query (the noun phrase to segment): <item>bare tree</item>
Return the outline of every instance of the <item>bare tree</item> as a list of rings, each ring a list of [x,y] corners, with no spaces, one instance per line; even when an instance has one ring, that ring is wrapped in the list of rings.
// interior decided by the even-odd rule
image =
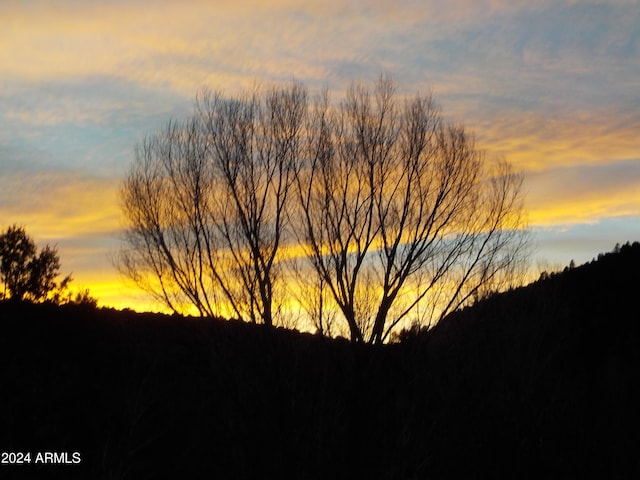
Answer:
[[[202,231],[194,212],[202,206],[206,168],[206,144],[199,125],[192,119],[184,122],[170,122],[159,132],[146,138],[135,150],[135,160],[121,188],[121,199],[127,225],[124,238],[126,245],[118,259],[120,270],[173,311],[183,311],[191,305],[202,315],[212,315],[216,312],[211,306],[210,298],[215,293],[215,282],[202,246]]]
[[[419,95],[405,101],[398,100],[392,80],[381,78],[373,92],[362,86],[353,86],[338,107],[331,107],[326,95],[317,102],[308,122],[306,163],[297,175],[297,188],[300,211],[299,231],[314,271],[330,291],[348,324],[352,342],[382,343],[401,321],[410,315],[427,324],[474,298],[489,284],[503,278],[522,256],[524,240],[520,177],[503,161],[492,171],[462,127],[446,124],[430,95]]]
[[[118,268],[174,311],[181,312],[194,307],[200,315],[234,315],[240,318],[272,325],[279,307],[274,296],[281,273],[278,258],[286,227],[288,198],[299,156],[299,135],[306,109],[306,90],[294,82],[289,87],[275,88],[230,98],[205,90],[197,100],[195,115],[183,122],[170,122],[158,133],[149,137],[137,148],[135,161],[123,185],[121,198],[128,226],[125,236],[126,246],[119,257]]]
[[[205,90],[197,99],[194,116],[182,122],[172,122],[137,146],[135,161],[122,187],[122,202],[128,226],[119,265],[122,271],[177,313],[194,309],[201,315],[224,315],[272,325],[278,318],[283,321],[286,284],[298,280],[293,295],[321,334],[347,331],[354,342],[383,343],[404,321],[428,326],[451,311],[510,283],[523,256],[526,239],[520,178],[506,162],[488,162],[463,127],[446,123],[430,94],[399,99],[392,81],[382,77],[373,91],[355,84],[342,102],[332,105],[326,93],[309,109],[306,89],[299,84],[251,92],[231,98]],[[309,265],[301,271],[298,260],[300,250]],[[287,258],[286,251],[297,250],[295,262]],[[339,326],[336,311],[346,320]]]
[[[229,277],[221,282],[231,302],[254,322],[258,319],[270,326],[273,322],[273,314],[279,307],[274,304],[274,290],[281,275],[281,269],[277,256],[284,239],[289,194],[299,160],[300,133],[307,107],[306,91],[300,84],[294,83],[288,88],[267,90],[262,99],[256,94],[226,101],[220,94],[204,93],[198,102],[198,113],[210,141],[210,156],[218,188],[213,198],[216,214],[209,219],[223,239],[226,252],[232,261],[218,273]]]

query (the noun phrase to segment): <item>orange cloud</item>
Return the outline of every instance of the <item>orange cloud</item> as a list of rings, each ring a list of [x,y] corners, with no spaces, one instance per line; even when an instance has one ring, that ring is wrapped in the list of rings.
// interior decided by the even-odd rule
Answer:
[[[0,6],[0,23],[5,41],[0,46],[0,75],[30,82],[101,75],[115,76],[147,85],[164,85],[189,96],[204,84],[216,84],[231,90],[246,85],[256,78],[279,79],[293,75],[304,78],[327,78],[326,63],[342,60],[358,62],[358,57],[384,68],[367,54],[372,45],[401,26],[402,30],[421,21],[446,22],[477,18],[478,13],[487,11],[486,7],[478,8],[471,0],[454,8],[440,6],[437,2],[417,6],[410,2],[344,2],[340,1],[302,2],[291,0],[269,1],[196,1],[187,4],[172,2],[132,2],[113,4],[86,2],[10,2]],[[419,28],[421,38],[433,30]]]
[[[531,224],[538,226],[545,226],[574,223],[592,223],[606,218],[627,216],[640,218],[640,161],[634,160],[605,164],[552,169],[530,173],[527,178],[528,202]]]
[[[117,198],[119,180],[91,177],[71,172],[58,172],[36,173],[29,172],[24,174],[5,175],[0,184],[3,190],[0,196],[0,214],[6,224],[17,223],[24,224],[32,235],[47,241],[54,241],[72,235],[96,234],[118,230],[120,216]]]
[[[485,149],[492,155],[502,156],[515,163],[521,168],[533,171],[540,171],[545,169],[580,165],[592,165],[624,160],[637,159],[640,153],[638,149],[637,134],[640,128],[640,116],[634,111],[622,107],[591,111],[573,112],[539,112],[507,110],[494,115],[488,114],[484,119],[472,118],[469,123],[473,132],[477,135],[480,147]]]

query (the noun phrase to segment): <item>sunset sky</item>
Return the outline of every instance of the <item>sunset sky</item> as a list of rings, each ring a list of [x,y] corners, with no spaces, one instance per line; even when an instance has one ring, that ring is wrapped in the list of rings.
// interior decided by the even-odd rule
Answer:
[[[637,0],[570,1],[557,0],[351,1],[152,1],[98,0],[0,1],[0,229],[18,223],[41,245],[57,245],[64,274],[72,272],[76,287],[87,287],[103,306],[151,308],[134,288],[119,276],[111,261],[120,244],[122,222],[118,200],[118,187],[133,158],[134,145],[171,118],[189,114],[196,94],[203,86],[232,93],[255,84],[300,80],[314,93],[324,87],[339,94],[355,79],[369,83],[383,72],[391,73],[403,93],[431,90],[448,118],[466,125],[489,156],[505,157],[524,172],[529,220],[535,235],[531,268],[564,266],[573,258],[579,265],[620,242],[640,240],[640,4]]]

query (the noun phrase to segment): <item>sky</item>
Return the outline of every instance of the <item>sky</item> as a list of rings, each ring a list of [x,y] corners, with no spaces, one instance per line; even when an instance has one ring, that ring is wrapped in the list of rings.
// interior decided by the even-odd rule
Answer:
[[[448,120],[465,125],[488,156],[508,159],[525,177],[526,205],[533,234],[532,269],[551,270],[588,261],[617,244],[640,239],[640,0],[456,0],[242,1],[56,0],[0,1],[0,229],[21,224],[40,246],[57,245],[64,275],[71,273],[77,288],[87,288],[105,306],[157,309],[112,266],[124,229],[118,197],[119,187],[133,158],[135,145],[169,120],[190,114],[196,93],[205,87],[233,94],[253,85],[300,80],[313,92],[325,88],[340,95],[352,81],[371,83],[383,72],[395,77],[400,92],[432,91]]]

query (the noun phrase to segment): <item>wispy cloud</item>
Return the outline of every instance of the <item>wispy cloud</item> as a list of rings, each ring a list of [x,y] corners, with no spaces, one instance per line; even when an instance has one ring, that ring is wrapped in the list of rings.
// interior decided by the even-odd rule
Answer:
[[[17,223],[26,225],[33,235],[45,241],[54,241],[74,235],[99,234],[108,234],[120,226],[120,213],[118,205],[118,180],[85,176],[74,172],[50,171],[19,173],[4,176],[0,178],[0,217],[5,224]]]
[[[593,86],[605,88],[612,78],[626,78],[615,73],[639,68],[638,35],[639,9],[631,3],[617,6],[611,3],[465,1],[451,2],[278,2],[189,2],[188,6],[171,2],[113,2],[10,3],[0,7],[0,20],[6,42],[0,45],[0,72],[8,89],[15,88],[12,83],[36,82],[101,76],[173,90],[188,98],[201,86],[215,84],[227,89],[242,87],[255,80],[278,80],[295,76],[313,83],[323,82],[339,88],[355,77],[369,78],[384,68],[399,74],[411,90],[417,84],[431,83],[439,93],[462,96],[491,95],[522,104],[533,101],[539,104],[560,96],[565,100],[570,87],[575,95],[592,95]],[[610,88],[616,95],[635,94],[630,83]]]
[[[514,109],[506,108],[483,119],[472,118],[471,125],[477,133],[481,145],[489,150],[493,155],[504,156],[523,169],[535,171],[551,168],[586,165],[603,164],[624,160],[637,160],[640,156],[640,151],[638,147],[637,133],[640,129],[640,109],[633,105],[614,105],[610,108],[602,109],[595,107],[591,110],[556,112],[525,112]]]
[[[531,220],[534,225],[546,225],[576,223],[594,223],[609,217],[636,217],[638,231],[640,235],[640,157],[632,160],[597,165],[551,168],[528,175],[527,184],[529,207],[531,211]]]

